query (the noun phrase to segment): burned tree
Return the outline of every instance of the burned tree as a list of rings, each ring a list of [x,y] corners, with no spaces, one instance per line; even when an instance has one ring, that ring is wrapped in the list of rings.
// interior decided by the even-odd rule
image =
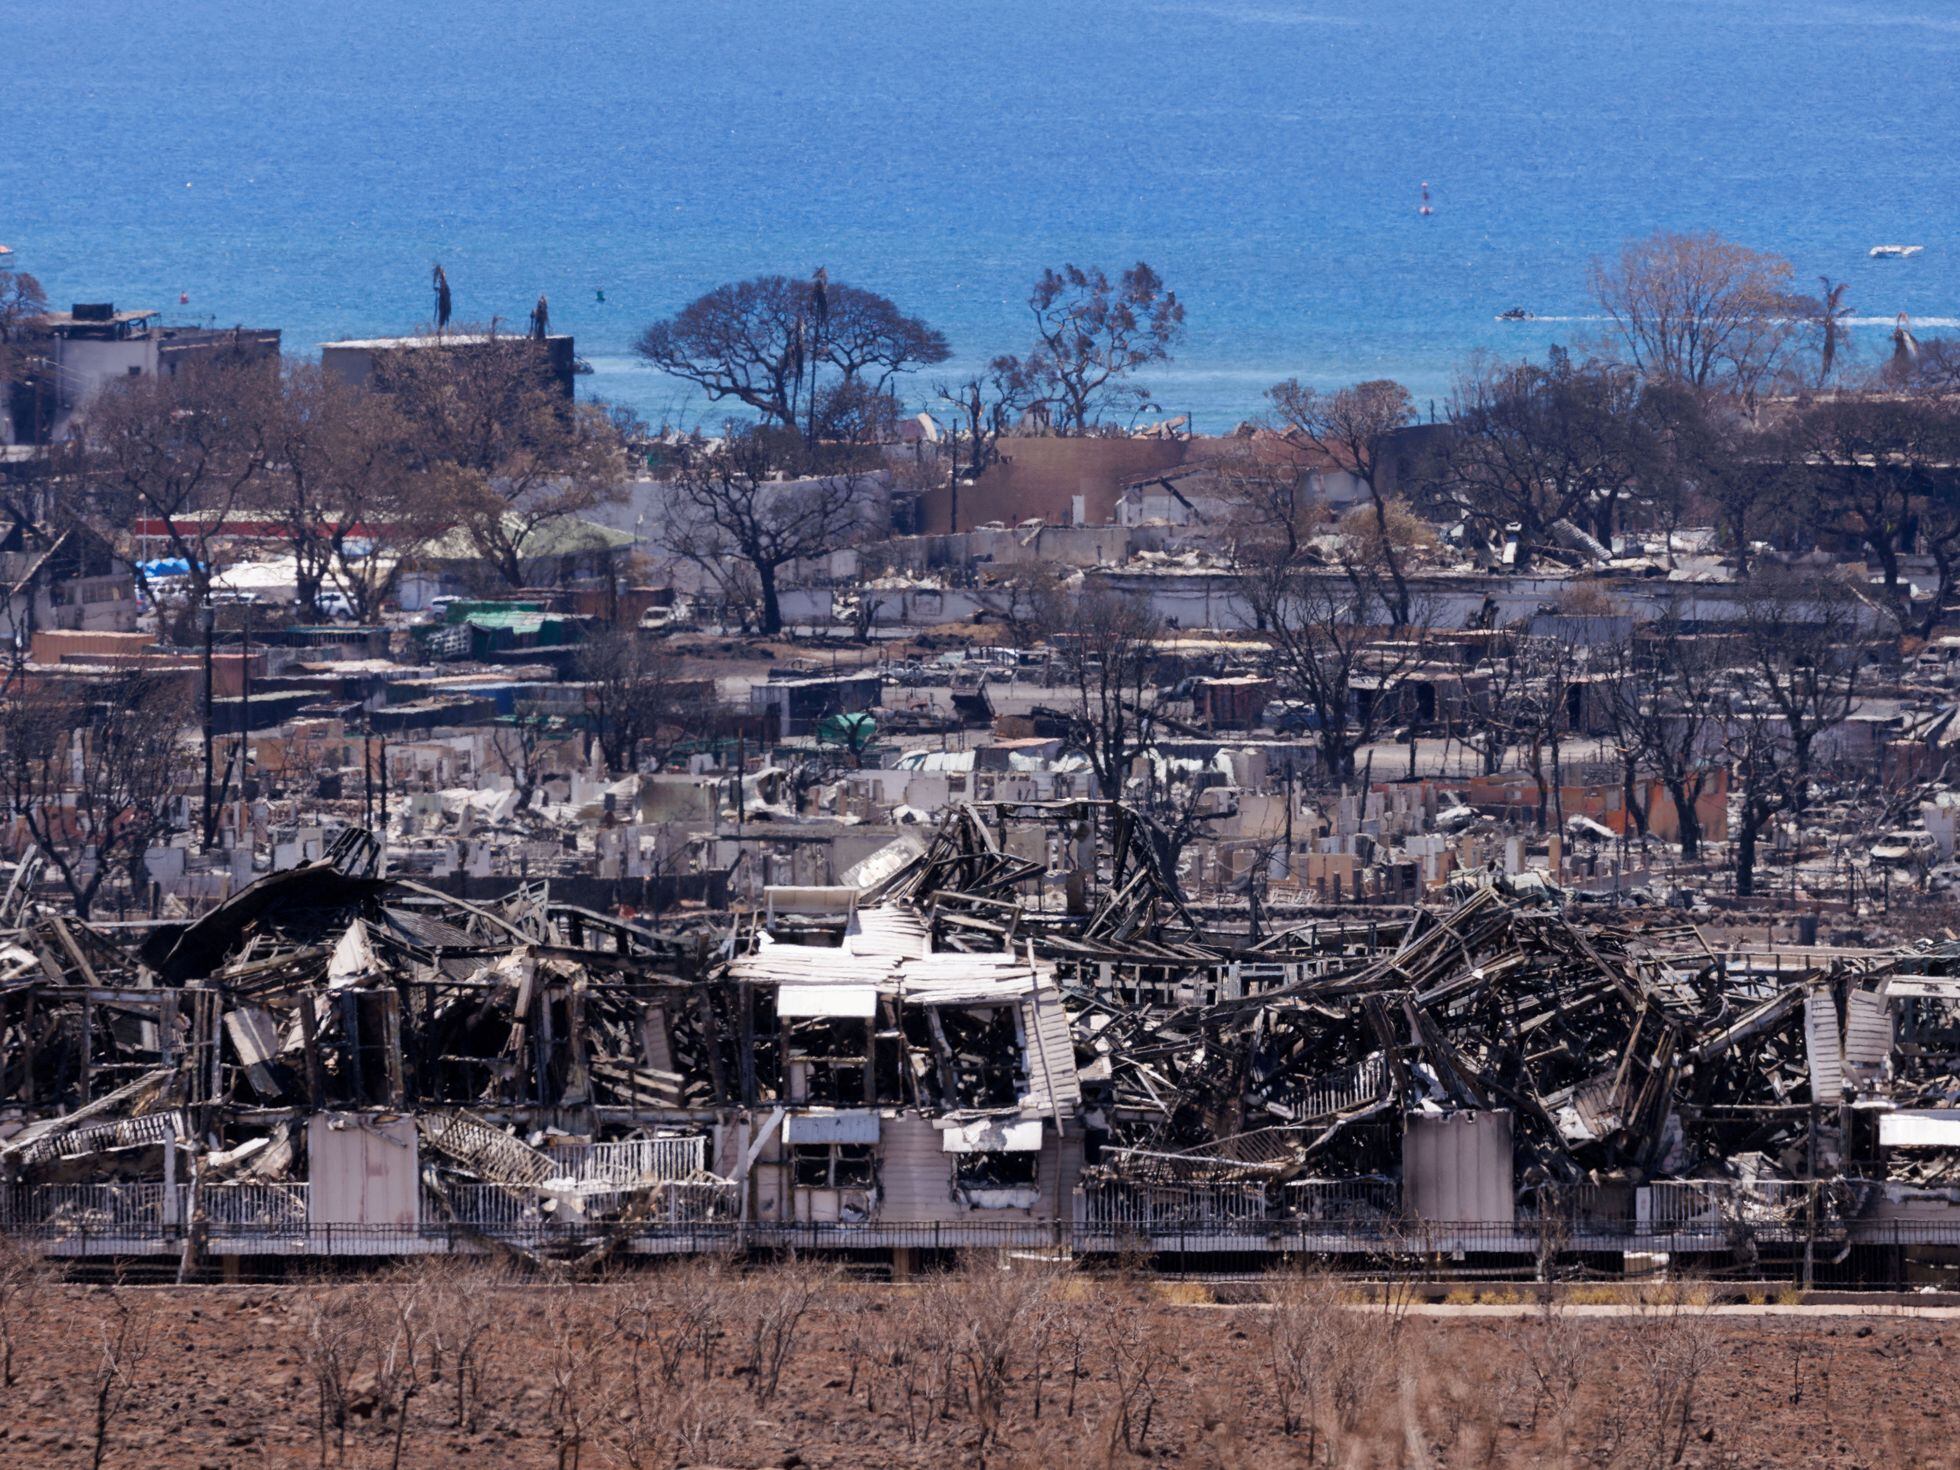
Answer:
[[[297,600],[308,616],[321,617],[323,593],[337,589],[356,622],[374,619],[395,582],[402,554],[443,528],[439,497],[432,497],[425,477],[411,469],[410,425],[390,398],[344,384],[313,365],[293,365],[285,374],[268,436],[270,506],[294,559]]]
[[[1744,588],[1740,624],[1741,660],[1725,704],[1725,742],[1740,790],[1735,858],[1737,893],[1751,895],[1759,839],[1770,821],[1788,811],[1801,829],[1818,740],[1851,716],[1857,707],[1862,655],[1857,642],[1862,604],[1848,585],[1834,577],[1779,569],[1759,572]]]
[[[149,848],[172,831],[181,735],[193,711],[182,686],[167,678],[136,673],[120,675],[91,690],[68,692],[16,683],[0,711],[9,795],[14,816],[57,871],[79,916],[86,920],[110,876],[125,873],[133,895],[147,884],[144,861]]]
[[[955,415],[953,478],[979,476],[998,456],[998,441],[1008,432],[1019,413],[1028,406],[1032,391],[1025,365],[1015,356],[995,357],[984,371],[953,385],[935,384],[936,397]]]
[[[1388,380],[1373,380],[1325,393],[1290,379],[1267,390],[1267,398],[1291,436],[1310,447],[1331,467],[1352,475],[1366,489],[1375,530],[1373,561],[1385,575],[1389,586],[1384,600],[1396,627],[1410,622],[1411,600],[1402,550],[1391,526],[1391,505],[1380,482],[1378,454],[1384,437],[1414,420],[1414,403],[1404,386]]]
[[[414,452],[409,467],[420,475],[426,505],[458,528],[470,547],[507,586],[523,586],[527,564],[555,526],[618,497],[623,467],[621,437],[610,415],[597,404],[573,404],[552,378],[545,350],[530,337],[474,334],[391,354],[376,363],[373,382],[407,421]]]
[[[1087,434],[1119,403],[1139,412],[1151,403],[1147,390],[1129,380],[1139,369],[1168,360],[1183,331],[1185,307],[1151,267],[1141,261],[1113,280],[1101,269],[1066,265],[1060,270],[1045,270],[1028,297],[1038,339],[1024,364],[1027,377],[1048,407],[1054,428],[1061,434]]]
[[[1163,624],[1141,597],[1102,586],[1085,591],[1076,601],[1071,632],[1067,638],[1075,740],[1089,760],[1104,795],[1119,799],[1132,764],[1150,750],[1155,738],[1157,641]]]
[[[659,370],[701,388],[714,403],[732,399],[758,412],[766,425],[795,430],[803,418],[806,443],[826,436],[827,418],[847,403],[888,394],[892,379],[902,372],[943,362],[951,355],[944,336],[921,320],[906,314],[884,295],[829,279],[820,270],[810,281],[773,274],[718,287],[645,329],[634,346],[638,355]]]
[[[1404,685],[1423,655],[1425,620],[1418,609],[1416,622],[1391,639],[1389,611],[1378,596],[1326,571],[1291,569],[1275,574],[1246,578],[1245,592],[1271,645],[1274,671],[1283,695],[1304,705],[1328,780],[1347,782],[1355,778],[1357,753],[1401,721]]]
[[[1559,540],[1570,540],[1575,518],[1589,522],[1601,541],[1612,535],[1612,510],[1632,480],[1637,460],[1635,407],[1640,388],[1633,374],[1608,364],[1576,363],[1561,349],[1554,348],[1544,365],[1488,366],[1465,377],[1450,402],[1452,432],[1439,492],[1444,506],[1495,542],[1516,530],[1515,566],[1523,570]]]
[[[769,447],[760,435],[741,432],[682,470],[673,482],[664,540],[668,550],[699,566],[726,589],[731,568],[754,586],[761,633],[774,635],[783,629],[780,578],[790,564],[849,546],[871,528],[875,479],[852,472],[824,473],[788,482],[775,476]]]
[[[1803,468],[1821,510],[1858,538],[1877,565],[1886,596],[1903,630],[1924,636],[1960,587],[1960,477],[1953,468],[1960,455],[1960,417],[1948,400],[1938,397],[1860,395],[1819,399],[1801,409],[1788,425],[1784,454]],[[1933,558],[1938,581],[1934,595],[1921,606],[1914,598],[1903,560],[1916,549]]]
[[[251,506],[267,477],[268,449],[275,417],[276,381],[265,363],[221,357],[209,362],[187,364],[174,374],[125,378],[107,387],[89,408],[85,424],[88,520],[113,544],[123,540],[137,521],[148,522],[149,534],[162,542],[169,556],[186,563],[184,618],[190,619],[208,603],[218,544],[231,533],[239,512]]]
[[[678,684],[679,660],[630,630],[612,629],[592,635],[579,650],[578,674],[587,681],[588,707],[592,728],[609,771],[629,774],[637,769],[641,748],[650,743],[658,749],[661,732],[689,724],[687,709]]]
[[[546,711],[535,706],[525,706],[491,730],[489,748],[509,780],[516,795],[515,810],[520,813],[528,812],[544,773],[542,762],[544,751],[559,729],[559,721]]]
[[[1636,646],[1616,650],[1613,661],[1618,666],[1605,684],[1619,747],[1625,754],[1629,791],[1636,766],[1650,771],[1666,792],[1674,811],[1683,859],[1691,861],[1699,857],[1702,833],[1698,804],[1714,771],[1710,761],[1720,750],[1721,712],[1717,697],[1725,670],[1723,653],[1714,640],[1689,628],[1678,609],[1670,609]]]

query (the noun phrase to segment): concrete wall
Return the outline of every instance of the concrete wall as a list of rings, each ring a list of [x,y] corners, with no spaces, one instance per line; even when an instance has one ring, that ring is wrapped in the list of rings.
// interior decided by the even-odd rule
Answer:
[[[1087,438],[1018,438],[1001,441],[1002,457],[971,484],[958,487],[958,526],[953,525],[953,488],[937,486],[921,498],[922,531],[928,534],[968,529],[995,520],[1011,525],[1035,517],[1057,525],[1075,524],[1074,498],[1083,497],[1082,524],[1100,524],[1114,520],[1117,497],[1127,481],[1184,464],[1189,443],[1174,439]]]

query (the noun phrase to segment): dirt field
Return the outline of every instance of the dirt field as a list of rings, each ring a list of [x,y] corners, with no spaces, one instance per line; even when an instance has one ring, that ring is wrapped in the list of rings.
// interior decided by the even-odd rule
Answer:
[[[1734,1317],[1671,1304],[1609,1317],[1533,1310],[1503,1319],[1360,1310],[1311,1277],[1288,1282],[1270,1307],[1208,1305],[1201,1290],[1001,1271],[988,1263],[902,1287],[853,1285],[815,1267],[765,1271],[737,1279],[694,1265],[566,1289],[508,1282],[476,1270],[427,1270],[329,1287],[119,1288],[0,1282],[0,1320],[12,1345],[14,1383],[0,1391],[0,1466],[89,1465],[101,1424],[106,1465],[138,1467],[355,1466],[821,1466],[1074,1465],[1156,1461],[1210,1465],[1494,1465],[1905,1466],[1954,1464],[1960,1321],[1876,1316]]]

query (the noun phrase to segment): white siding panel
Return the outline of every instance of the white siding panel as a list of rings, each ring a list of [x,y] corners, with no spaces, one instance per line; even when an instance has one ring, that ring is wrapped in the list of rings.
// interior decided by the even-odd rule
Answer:
[[[1431,1222],[1509,1224],[1515,1220],[1515,1195],[1511,1113],[1504,1110],[1439,1114],[1411,1113],[1405,1119],[1403,1184],[1409,1209],[1417,1218]]]
[[[419,1157],[417,1125],[412,1117],[322,1113],[313,1115],[308,1121],[309,1223],[316,1225],[382,1225],[414,1228],[419,1218]]]
[[[881,1130],[880,1169],[881,1199],[879,1214],[883,1221],[909,1223],[965,1221],[974,1213],[951,1197],[955,1156],[943,1153],[939,1131],[925,1118],[910,1113],[884,1120]]]

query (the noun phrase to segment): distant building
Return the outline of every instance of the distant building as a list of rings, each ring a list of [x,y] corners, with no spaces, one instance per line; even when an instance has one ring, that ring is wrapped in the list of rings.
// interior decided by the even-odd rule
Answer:
[[[130,569],[98,535],[80,526],[57,530],[12,518],[0,531],[0,636],[23,647],[43,630],[65,630],[122,632],[134,629],[138,611]]]
[[[187,363],[229,353],[277,363],[282,345],[279,329],[209,328],[164,325],[156,310],[117,310],[112,303],[76,303],[69,312],[48,313],[36,323],[40,351],[29,356],[29,369],[10,396],[12,438],[18,443],[49,442],[67,437],[75,415],[110,381],[139,376],[173,376]]]
[[[434,350],[473,352],[519,344],[536,345],[545,355],[548,375],[568,400],[573,399],[577,363],[571,334],[553,334],[539,340],[516,334],[453,334],[351,339],[322,344],[321,365],[325,371],[354,386],[367,386],[387,360],[404,354]]]

